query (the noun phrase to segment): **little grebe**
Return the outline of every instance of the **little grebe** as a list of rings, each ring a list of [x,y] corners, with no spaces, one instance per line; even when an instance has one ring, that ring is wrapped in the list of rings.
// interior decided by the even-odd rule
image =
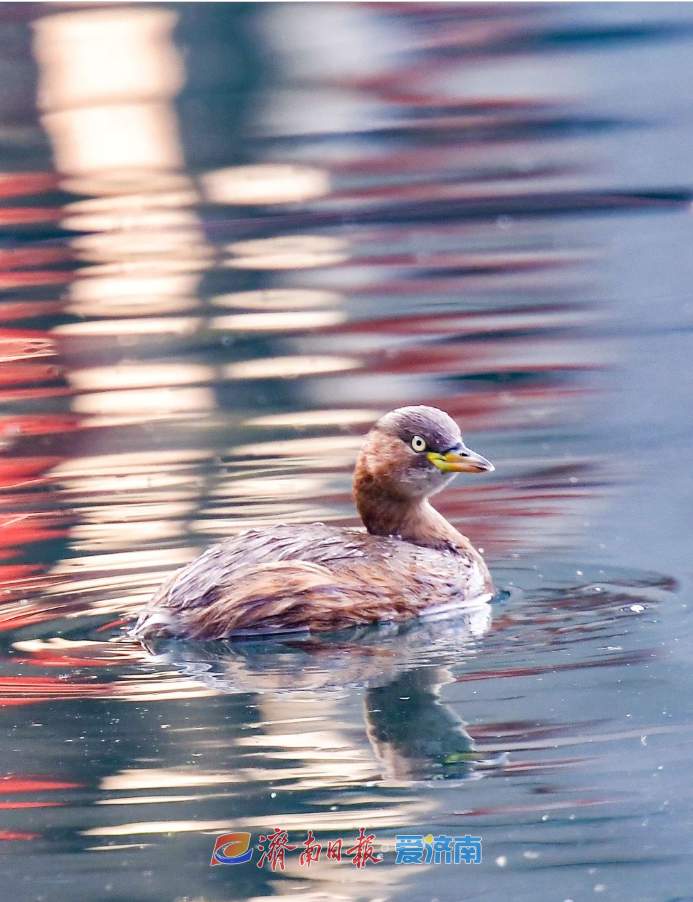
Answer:
[[[433,407],[413,406],[396,409],[378,420],[367,435],[356,462],[353,483],[356,506],[367,531],[317,524],[303,526],[281,525],[251,530],[213,546],[166,581],[140,616],[132,632],[136,638],[179,637],[205,639],[306,629],[324,631],[380,621],[397,621],[462,604],[489,599],[494,588],[484,560],[471,543],[428,503],[428,498],[443,488],[458,472],[493,471],[492,463],[464,446],[459,428],[447,414]]]

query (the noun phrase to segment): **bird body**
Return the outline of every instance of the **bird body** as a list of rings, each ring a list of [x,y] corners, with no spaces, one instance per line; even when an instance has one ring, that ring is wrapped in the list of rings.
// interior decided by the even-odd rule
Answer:
[[[399,621],[453,606],[489,600],[493,589],[490,574],[479,551],[427,502],[429,497],[444,486],[456,472],[491,470],[493,465],[464,446],[457,426],[446,414],[433,408],[414,407],[397,410],[380,419],[369,434],[358,458],[354,478],[354,497],[367,531],[318,523],[304,526],[287,524],[253,529],[216,544],[171,577],[162,585],[138,620],[132,634],[138,638],[175,637],[208,639],[309,629],[317,632],[382,621]]]

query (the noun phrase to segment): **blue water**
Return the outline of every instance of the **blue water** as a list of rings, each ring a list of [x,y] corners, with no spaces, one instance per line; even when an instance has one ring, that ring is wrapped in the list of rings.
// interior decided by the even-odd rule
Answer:
[[[692,379],[693,12],[689,4],[268,4],[155,4],[63,9],[46,4],[0,7],[0,404],[0,627],[1,893],[16,900],[200,900],[286,898],[354,900],[680,900],[693,898],[693,810],[688,772],[693,729],[693,633],[690,628]],[[362,434],[382,411],[410,402],[439,405],[460,421],[467,442],[497,465],[492,477],[459,479],[440,499],[441,510],[484,550],[500,592],[489,612],[309,639],[209,644],[171,642],[149,650],[127,639],[123,628],[166,575],[218,538],[264,522],[355,524],[349,477]],[[325,851],[308,869],[291,851],[284,869],[209,865],[216,835],[240,830],[257,838],[278,827],[300,848],[310,829]],[[481,836],[481,864],[395,864],[396,835]],[[377,865],[326,860],[327,843],[353,844],[361,826],[373,835]]]

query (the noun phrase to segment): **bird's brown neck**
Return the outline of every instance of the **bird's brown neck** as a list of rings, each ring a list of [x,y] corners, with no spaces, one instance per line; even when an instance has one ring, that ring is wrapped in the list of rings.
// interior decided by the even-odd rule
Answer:
[[[426,498],[414,498],[402,497],[391,493],[366,473],[357,472],[354,481],[354,495],[357,508],[363,522],[369,533],[381,536],[396,536],[418,545],[442,549],[459,550],[466,550],[470,545],[469,541],[460,533],[436,510],[432,507]]]

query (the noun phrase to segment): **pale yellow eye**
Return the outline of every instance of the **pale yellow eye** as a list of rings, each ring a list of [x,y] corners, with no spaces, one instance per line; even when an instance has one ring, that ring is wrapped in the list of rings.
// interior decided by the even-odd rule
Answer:
[[[415,435],[411,440],[411,447],[415,452],[420,453],[426,450],[427,446],[425,439],[419,435]]]

